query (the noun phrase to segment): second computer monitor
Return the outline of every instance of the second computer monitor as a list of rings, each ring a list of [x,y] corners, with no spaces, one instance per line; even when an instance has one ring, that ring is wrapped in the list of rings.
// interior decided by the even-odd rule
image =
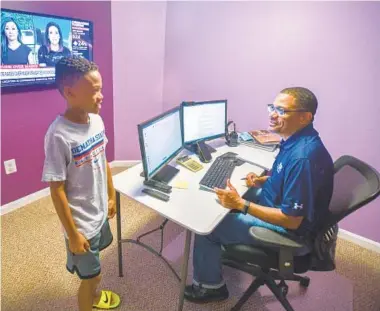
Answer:
[[[146,180],[153,178],[153,179],[167,183],[172,179],[179,170],[167,164],[171,160],[182,150],[182,142],[181,125],[180,112],[179,107],[165,112],[153,118],[138,125],[139,140],[144,172],[144,176]]]
[[[212,100],[214,101],[196,102],[183,102],[181,106],[183,143],[186,145],[190,145],[200,141],[204,141],[214,139],[225,135],[227,120],[227,100]]]

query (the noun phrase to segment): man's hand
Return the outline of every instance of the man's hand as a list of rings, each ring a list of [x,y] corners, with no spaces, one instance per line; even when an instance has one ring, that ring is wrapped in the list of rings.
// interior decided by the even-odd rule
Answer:
[[[227,183],[228,189],[225,190],[217,188],[214,189],[219,199],[221,204],[225,207],[230,209],[234,209],[243,210],[244,206],[244,199],[242,199],[236,190],[231,184],[229,179],[228,178]]]
[[[116,212],[116,201],[113,199],[109,199],[108,202],[108,219],[111,219],[115,216]]]
[[[86,252],[90,249],[90,245],[89,243],[83,235],[79,232],[75,235],[76,236],[70,237],[68,242],[70,251],[74,254],[81,254]]]
[[[264,182],[265,182],[266,178],[264,179],[263,179],[259,177],[254,173],[249,173],[246,177],[246,185],[249,187],[257,187],[257,188],[261,187]]]

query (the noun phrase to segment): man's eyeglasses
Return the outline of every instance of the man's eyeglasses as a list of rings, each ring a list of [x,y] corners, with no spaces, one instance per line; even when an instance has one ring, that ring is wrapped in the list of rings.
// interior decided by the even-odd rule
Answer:
[[[279,116],[284,116],[286,113],[291,112],[307,112],[307,110],[305,109],[301,109],[287,110],[282,107],[277,107],[272,104],[268,104],[270,105],[267,105],[268,112],[271,113],[275,111]]]

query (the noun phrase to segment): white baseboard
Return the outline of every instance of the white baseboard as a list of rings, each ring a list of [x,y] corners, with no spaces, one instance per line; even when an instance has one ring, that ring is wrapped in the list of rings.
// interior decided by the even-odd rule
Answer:
[[[374,241],[361,236],[350,232],[343,229],[339,229],[338,233],[338,237],[358,245],[369,250],[376,252],[380,254],[380,243]]]
[[[3,215],[22,207],[31,203],[47,196],[50,195],[50,188],[48,187],[34,193],[28,195],[19,199],[6,204],[2,206],[1,207],[1,215]]]
[[[48,187],[28,195],[17,200],[8,203],[2,206],[1,207],[1,215],[4,215],[10,212],[27,205],[33,202],[50,195],[50,191],[49,187]],[[130,167],[135,165],[139,163],[141,161],[137,160],[133,160],[129,161],[113,161],[109,163],[111,168],[118,167]]]

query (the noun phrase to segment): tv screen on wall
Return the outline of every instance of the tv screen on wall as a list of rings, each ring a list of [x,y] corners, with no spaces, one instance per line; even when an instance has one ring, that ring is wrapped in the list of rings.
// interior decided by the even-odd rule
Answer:
[[[72,55],[84,57],[89,60],[93,60],[93,24],[89,21],[72,18],[5,9],[1,8],[1,88],[36,85],[55,85],[55,65],[61,57]]]

